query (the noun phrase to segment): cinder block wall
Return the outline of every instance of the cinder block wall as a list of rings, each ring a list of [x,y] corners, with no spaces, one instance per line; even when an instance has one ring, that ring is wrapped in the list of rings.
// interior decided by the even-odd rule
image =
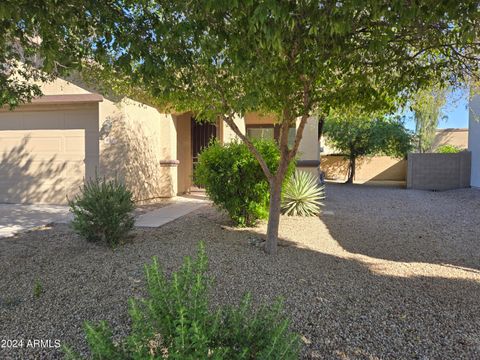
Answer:
[[[423,154],[417,153],[410,153],[408,157],[407,188],[426,190],[447,190],[461,188],[470,187],[471,163],[471,152],[466,151],[455,154],[450,154],[428,153]]]

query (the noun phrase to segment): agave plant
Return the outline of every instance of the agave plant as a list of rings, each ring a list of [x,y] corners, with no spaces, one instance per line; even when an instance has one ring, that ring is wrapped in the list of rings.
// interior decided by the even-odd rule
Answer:
[[[317,178],[312,174],[308,172],[296,171],[294,175],[289,180],[285,185],[283,193],[282,206],[282,210],[283,214],[291,216],[315,216],[319,214],[320,210],[320,206],[324,206],[321,200],[325,199],[325,186],[319,186]]]

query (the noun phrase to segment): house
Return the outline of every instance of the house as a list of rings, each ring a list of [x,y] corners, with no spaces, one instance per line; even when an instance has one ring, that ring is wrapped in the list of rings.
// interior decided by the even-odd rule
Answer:
[[[118,177],[132,190],[136,201],[144,202],[171,197],[188,192],[192,185],[192,172],[200,151],[214,136],[223,143],[238,138],[227,125],[220,121],[215,124],[196,123],[191,113],[175,114],[160,113],[157,109],[127,98],[111,99],[89,90],[84,86],[62,79],[41,85],[44,96],[11,111],[7,108],[0,109],[0,203],[40,203],[63,204],[78,191],[84,180],[95,176]],[[319,157],[317,133],[318,121],[312,117],[308,121],[300,147],[299,167],[318,173]],[[252,137],[274,138],[278,133],[272,117],[250,113],[236,119],[237,125]],[[295,135],[295,129],[291,129],[291,136]]]
[[[469,123],[468,146],[468,150],[472,152],[471,173],[471,187],[480,187],[480,92],[471,97],[470,101],[469,110]]]

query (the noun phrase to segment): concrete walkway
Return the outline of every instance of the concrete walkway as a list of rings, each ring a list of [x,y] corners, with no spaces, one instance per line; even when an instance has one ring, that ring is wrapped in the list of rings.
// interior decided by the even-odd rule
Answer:
[[[17,233],[37,227],[43,226],[50,223],[69,223],[73,217],[69,210],[69,206],[53,205],[32,205],[10,204],[0,204],[0,238],[13,236]],[[135,227],[158,227],[185,215],[211,202],[202,194],[200,195],[181,196],[172,199],[171,204],[141,215],[136,219]]]
[[[172,200],[172,204],[166,206],[141,215],[136,220],[135,227],[158,227],[181,217],[210,203],[210,201],[203,197],[185,196],[177,197]]]
[[[9,204],[0,204],[0,238],[13,236],[15,234],[26,230],[45,225],[49,223],[68,223],[72,218],[72,214],[70,214],[68,206],[54,205],[31,205]]]

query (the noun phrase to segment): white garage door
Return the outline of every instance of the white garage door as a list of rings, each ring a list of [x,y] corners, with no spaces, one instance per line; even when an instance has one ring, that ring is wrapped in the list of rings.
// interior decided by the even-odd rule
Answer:
[[[0,112],[0,202],[7,203],[39,203],[62,204],[66,203],[67,196],[72,197],[78,190],[87,174],[91,175],[98,163],[98,114],[97,107],[87,106],[79,108],[59,107],[49,110],[40,108],[34,111],[17,110],[12,112]]]

